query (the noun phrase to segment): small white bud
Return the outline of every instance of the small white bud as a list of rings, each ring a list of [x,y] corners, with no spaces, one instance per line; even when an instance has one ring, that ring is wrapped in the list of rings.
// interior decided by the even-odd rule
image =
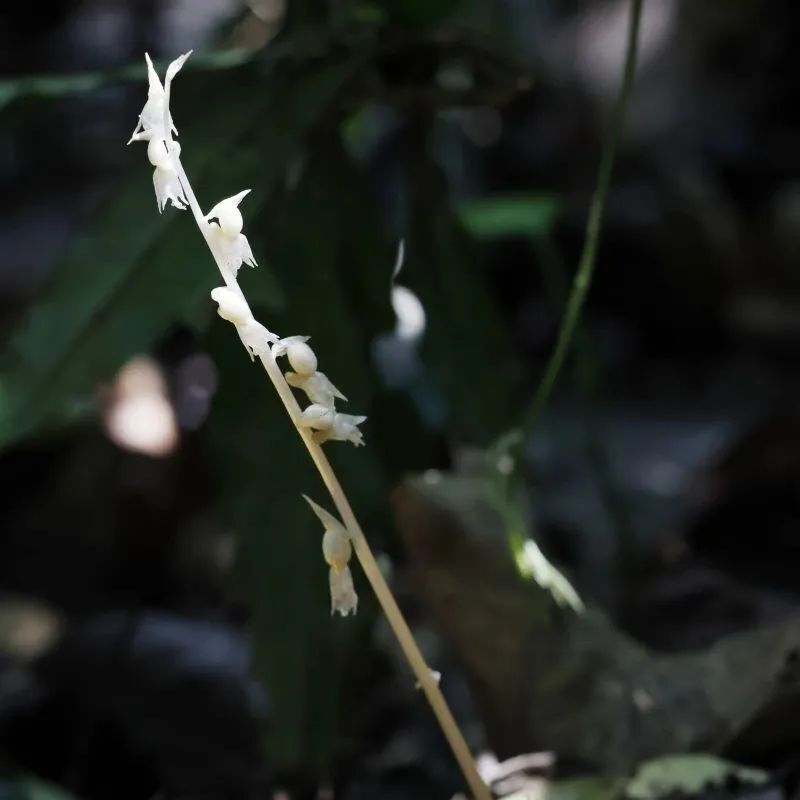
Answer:
[[[310,337],[306,336],[290,336],[280,339],[272,348],[272,354],[275,359],[286,354],[289,346],[296,342],[307,342]]]
[[[302,413],[298,424],[300,427],[313,429],[317,431],[327,431],[331,429],[334,423],[335,413],[331,408],[318,404],[311,404]]]
[[[440,685],[442,675],[440,671],[434,670],[429,668],[428,670],[431,678],[436,685]],[[420,681],[415,682],[415,688],[422,689],[422,685]]]
[[[337,571],[341,571],[346,568],[352,554],[352,545],[346,530],[341,525],[337,528],[330,528],[325,531],[322,542],[322,548],[324,557],[327,564]]]
[[[211,298],[218,303],[218,313],[220,317],[232,323],[237,326],[247,324],[253,320],[253,316],[245,299],[239,294],[226,286],[214,288],[211,292]]]
[[[305,341],[296,340],[288,344],[286,351],[287,358],[293,370],[300,376],[311,376],[316,372],[318,363],[317,358],[313,350]]]
[[[154,167],[159,167],[167,161],[169,156],[165,140],[161,138],[153,138],[148,142],[147,155],[150,162]]]
[[[221,229],[230,238],[236,238],[241,231],[243,226],[243,222],[241,214],[237,208],[243,199],[251,190],[247,189],[217,203],[205,216],[206,221],[217,220]]]
[[[234,239],[241,233],[243,226],[243,218],[241,213],[237,207],[230,205],[224,205],[218,212],[217,217],[221,231],[228,239]]]
[[[331,614],[338,612],[344,617],[351,613],[355,615],[357,611],[358,598],[354,588],[351,572],[348,566],[339,572],[332,567],[329,572],[329,579],[331,598]]]

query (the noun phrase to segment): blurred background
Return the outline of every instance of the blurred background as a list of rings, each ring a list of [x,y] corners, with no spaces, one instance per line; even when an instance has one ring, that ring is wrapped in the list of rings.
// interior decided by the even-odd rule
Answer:
[[[189,48],[195,52],[173,84],[172,109],[188,174],[204,208],[247,187],[244,228],[260,266],[238,275],[259,320],[281,335],[309,334],[323,370],[349,398],[345,411],[367,415],[364,449],[330,442],[328,452],[410,623],[496,795],[563,795],[580,800],[687,795],[795,797],[799,750],[800,376],[800,96],[800,7],[789,0],[645,0],[638,66],[606,210],[594,282],[560,378],[540,415],[530,406],[554,345],[579,256],[608,120],[619,87],[630,7],[629,0],[54,0],[48,4],[6,4],[0,14],[0,475],[0,797],[45,799],[450,798],[464,790],[458,770],[357,566],[358,616],[331,618],[320,526],[299,495],[332,505],[273,391],[208,297],[220,278],[189,214],[157,210],[144,146],[125,146],[146,98],[145,50],[160,68]],[[400,240],[406,257],[395,283],[391,274]]]

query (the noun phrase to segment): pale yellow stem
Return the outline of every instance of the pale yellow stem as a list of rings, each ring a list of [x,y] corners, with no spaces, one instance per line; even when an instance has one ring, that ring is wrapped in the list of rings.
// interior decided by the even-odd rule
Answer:
[[[354,550],[364,572],[374,591],[403,652],[430,704],[448,741],[475,800],[491,800],[491,793],[480,777],[468,746],[450,710],[437,682],[432,675],[392,593],[381,572],[361,527],[322,447],[314,441],[312,432],[298,425],[302,411],[271,352],[267,351],[260,359],[287,412],[308,450],[352,539]],[[178,173],[195,220],[215,260],[226,285],[245,299],[235,277],[221,259],[208,235],[208,227],[180,160],[176,157]]]

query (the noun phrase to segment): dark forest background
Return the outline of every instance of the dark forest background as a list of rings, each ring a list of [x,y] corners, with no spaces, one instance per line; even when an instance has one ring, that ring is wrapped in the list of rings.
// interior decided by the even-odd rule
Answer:
[[[8,3],[0,13],[0,185],[0,798],[148,800],[152,798],[449,798],[462,789],[458,771],[358,569],[359,616],[331,619],[319,527],[299,494],[325,499],[324,489],[265,377],[245,357],[208,296],[219,276],[188,214],[157,213],[144,148],[125,145],[146,97],[145,50],[161,68],[188,48],[195,52],[173,85],[172,107],[188,172],[204,207],[247,187],[245,229],[260,266],[239,276],[261,320],[281,334],[310,334],[322,367],[366,421],[366,448],[325,446],[422,646],[497,795],[520,790],[586,800],[680,796],[795,797],[800,762],[799,605],[800,521],[800,145],[800,7],[790,0],[645,0],[636,79],[620,141],[591,292],[553,395],[534,421],[529,410],[554,344],[580,253],[605,132],[620,81],[630,3],[625,0],[171,0]],[[406,252],[398,283],[412,291],[424,311],[424,332],[409,337],[390,300],[391,275],[399,240]],[[512,459],[506,448],[514,431],[523,445]]]

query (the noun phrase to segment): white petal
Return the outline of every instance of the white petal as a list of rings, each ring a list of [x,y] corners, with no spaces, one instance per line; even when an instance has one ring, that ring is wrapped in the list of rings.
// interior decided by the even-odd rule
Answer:
[[[348,441],[357,446],[364,446],[363,436],[357,426],[367,419],[365,416],[356,416],[344,414],[334,413],[333,423],[330,428],[315,432],[313,439],[320,445],[329,440]]]
[[[243,262],[256,267],[256,263],[245,236],[241,234],[232,240],[225,235],[219,226],[214,223],[209,223],[207,229],[212,240],[214,248],[226,266],[235,276]]]
[[[171,62],[167,70],[164,84],[163,117],[162,126],[168,132],[173,132],[177,135],[178,132],[172,119],[169,106],[171,82],[175,76],[180,70],[192,51],[189,51]]]
[[[145,54],[148,76],[148,98],[140,114],[138,123],[128,143],[137,140],[149,140],[157,136],[163,137],[164,101],[164,91],[160,81],[151,61],[149,54]]]
[[[243,262],[252,267],[258,266],[254,257],[247,238],[244,234],[239,234],[236,241],[240,263]]]
[[[222,213],[224,214],[228,207],[238,208],[238,207],[242,200],[251,191],[249,188],[248,190],[244,190],[233,196],[226,198],[219,202],[206,214],[205,218],[207,221],[212,218],[217,217]]]
[[[157,167],[154,171],[153,179],[159,212],[162,212],[168,202],[177,208],[183,210],[188,204],[183,188],[176,172],[170,165],[166,167]]]
[[[300,427],[309,428],[319,431],[326,431],[331,430],[334,424],[335,414],[333,410],[320,404],[312,404],[305,409],[302,414],[298,423]]]
[[[333,410],[335,406],[335,398],[347,399],[331,382],[324,373],[316,372],[310,375],[299,375],[293,372],[287,372],[284,377],[290,385],[305,392],[311,402]]]
[[[337,398],[347,402],[347,398],[331,382],[323,372],[317,372],[309,378],[309,382],[314,387],[310,390],[329,399],[330,404],[333,405],[333,398]],[[323,402],[315,400],[311,398],[313,402]]]
[[[237,327],[241,339],[251,354],[251,359],[255,357],[259,357],[266,354],[269,350],[271,342],[277,339],[265,326],[254,320]]]
[[[347,536],[347,531],[343,524],[332,514],[309,498],[306,494],[302,495],[326,530],[335,530]]]
[[[357,611],[358,599],[354,587],[350,570],[347,566],[339,572],[335,568],[331,567],[329,575],[330,590],[331,596],[331,614],[338,612],[342,616],[346,616],[351,613],[355,615]]]
[[[357,427],[368,418],[365,416],[356,416],[336,413],[329,438],[335,440],[344,441],[348,441],[357,446],[364,445],[362,433]]]
[[[148,52],[144,54],[147,67],[148,81],[148,97],[163,96],[163,87]]]
[[[167,84],[171,83],[175,76],[180,70],[193,51],[191,50],[173,60],[169,65],[166,72],[165,83],[165,90]]]

